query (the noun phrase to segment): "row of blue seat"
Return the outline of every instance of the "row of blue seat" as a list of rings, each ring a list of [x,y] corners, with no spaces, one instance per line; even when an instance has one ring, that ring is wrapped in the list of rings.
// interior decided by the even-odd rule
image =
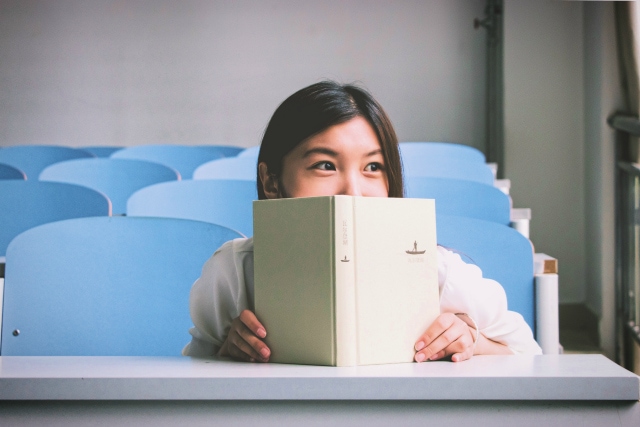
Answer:
[[[191,337],[186,333],[190,325],[188,298],[190,286],[199,275],[204,262],[222,242],[240,236],[236,232],[220,226],[196,221],[167,218],[133,217],[93,217],[54,222],[33,228],[13,239],[7,251],[2,332],[0,353],[4,356],[21,355],[74,355],[97,356],[117,355],[176,356]],[[534,328],[533,267],[530,242],[514,230],[498,224],[475,219],[441,215],[438,219],[438,240],[440,244],[456,249],[482,268],[485,276],[499,281],[506,289],[510,309],[521,313],[529,324]]]
[[[96,157],[96,153],[116,159],[129,159],[149,161],[159,163],[177,170],[183,179],[207,179],[211,178],[256,179],[257,146],[243,151],[240,147],[222,146],[189,146],[165,144],[167,145],[144,145],[118,149],[111,147],[96,147],[83,149],[55,146],[13,146],[0,150],[0,164],[21,170],[30,179],[37,178],[44,168],[52,164],[67,160]],[[400,148],[406,176],[433,176],[472,180],[490,185],[493,185],[493,172],[484,161],[484,155],[477,149],[459,144],[443,143],[401,143]],[[0,178],[8,174],[0,169]],[[13,179],[21,179],[13,171]]]
[[[0,158],[11,159],[19,164],[17,151],[24,156],[31,157],[32,167],[29,172],[32,177],[32,170],[44,168],[39,175],[39,179],[51,181],[74,183],[90,187],[106,194],[112,201],[114,214],[123,214],[126,210],[126,200],[134,191],[155,183],[181,179],[180,173],[168,166],[171,162],[166,158],[176,159],[181,157],[178,152],[182,153],[181,170],[189,172],[208,157],[201,155],[205,148],[199,147],[173,146],[142,146],[119,150],[110,159],[84,158],[74,160],[58,161],[66,156],[87,156],[77,150],[64,147],[30,146],[19,150],[17,146],[0,150]],[[450,158],[449,161],[422,160],[422,170],[415,166],[413,172],[407,171],[407,197],[426,197],[411,189],[417,186],[411,182],[415,177],[430,176],[470,180],[490,185],[492,178],[492,173],[486,164],[482,163],[483,157],[479,151],[458,144],[430,143],[426,144],[412,143],[402,143],[402,151],[407,153],[404,163],[418,165],[418,159]],[[222,158],[201,164],[193,173],[194,179],[235,179],[256,180],[256,149],[247,149],[239,157]],[[475,154],[475,158],[461,156],[464,162],[455,160],[455,152],[467,153]],[[8,167],[7,174],[22,178],[20,172]],[[220,147],[209,147],[214,149],[210,155],[220,156]],[[473,160],[475,169],[465,164]],[[52,165],[45,167],[45,162],[56,161]],[[228,149],[233,147],[222,147]]]
[[[202,146],[190,146],[170,144],[147,145],[124,148],[106,147],[87,147],[80,149],[61,146],[33,145],[7,147],[0,149],[0,164],[19,170],[23,173],[24,177],[15,176],[11,179],[37,179],[42,170],[52,164],[67,160],[103,157],[143,160],[161,163],[176,170],[183,178],[191,178],[196,167],[208,161],[236,155],[244,149],[238,147],[214,145]],[[0,179],[8,179],[3,177],[3,166],[0,170]]]
[[[235,229],[248,236],[253,235],[251,202],[257,198],[256,183],[252,181],[234,180],[191,180],[160,183],[142,189],[134,193],[127,201],[127,215],[176,217],[208,221],[225,225]],[[438,178],[429,178],[416,177],[407,179],[407,197],[436,199],[436,215],[457,215],[486,220],[508,226],[510,221],[510,198],[494,187],[468,181]]]
[[[248,236],[253,235],[252,211],[251,202],[257,199],[256,183],[252,181],[234,180],[194,180],[176,181],[172,171],[157,164],[142,162],[130,162],[134,173],[141,172],[140,163],[150,169],[135,180],[119,179],[105,179],[96,167],[89,171],[94,174],[95,181],[64,179],[60,174],[49,178],[67,182],[6,180],[0,182],[0,223],[5,224],[0,230],[0,257],[12,238],[30,227],[55,220],[85,216],[110,215],[173,217],[204,221],[224,225]],[[510,216],[510,201],[507,195],[493,187],[469,181],[417,177],[407,179],[407,195],[411,197],[436,199],[436,215],[458,215],[486,220],[509,226]],[[42,176],[48,176],[47,171],[55,172],[70,162],[63,162],[44,171]],[[154,184],[149,181],[151,173],[156,173],[158,181],[167,181]],[[97,158],[97,162],[108,161]]]

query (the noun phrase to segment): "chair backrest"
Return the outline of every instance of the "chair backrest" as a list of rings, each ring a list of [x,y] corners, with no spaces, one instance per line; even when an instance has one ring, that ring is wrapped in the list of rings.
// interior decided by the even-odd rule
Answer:
[[[235,157],[245,149],[242,147],[227,145],[199,145],[196,147],[201,148],[215,152],[221,153],[225,157]]]
[[[438,244],[459,253],[465,262],[478,265],[481,269],[484,277],[496,280],[504,287],[507,297],[509,310],[520,313],[532,329],[535,337],[535,309],[533,258],[533,249],[530,241],[515,230],[502,224],[471,218],[455,216],[440,215],[436,217],[437,225],[437,238]]]
[[[39,178],[43,181],[51,181],[71,183],[85,186],[104,193],[111,201],[114,216],[126,213],[126,204],[129,197],[136,191],[144,187],[161,182],[179,180],[179,175],[177,171],[167,166],[161,164],[139,160],[106,158],[85,159],[73,160],[57,163],[46,168],[42,171]]]
[[[188,329],[192,324],[189,313],[189,289],[200,274],[203,264],[224,241],[239,237],[238,233],[216,225],[194,221],[160,218],[101,217],[70,220],[47,224],[27,231],[14,239],[7,251],[2,342],[1,355],[95,356],[180,356],[182,347],[189,341]]]
[[[62,161],[83,158],[90,158],[95,156],[84,150],[60,146],[29,145],[23,146],[12,146],[6,147],[0,150],[0,163],[4,163],[19,169],[25,173],[28,180],[37,180],[40,173],[44,168],[52,164]]]
[[[169,182],[153,185],[139,190],[130,197],[127,206],[127,216],[150,216],[180,218],[203,221],[221,225],[237,231],[248,237],[253,235],[252,202],[257,199],[256,182],[237,180],[189,180],[185,181]]]
[[[7,247],[13,238],[24,231],[42,224],[66,219],[95,216],[111,216],[111,203],[105,195],[89,188],[72,184],[51,182],[10,180],[0,180],[0,256],[4,256]],[[49,249],[53,252],[58,249],[54,246]]]
[[[458,179],[473,181],[489,185],[494,185],[494,177],[493,172],[487,164],[474,161],[451,159],[436,160],[432,159],[423,159],[411,157],[402,157],[404,177],[434,177]]]
[[[422,159],[447,159],[452,158],[460,160],[474,161],[481,163],[486,163],[485,155],[479,150],[474,147],[462,144],[446,142],[400,142],[399,146],[403,161],[405,157],[419,157]]]
[[[257,179],[257,159],[249,156],[244,157],[235,157],[215,160],[205,163],[197,168],[193,175],[193,179],[197,180],[212,179],[222,179],[249,180],[255,182]]]
[[[19,169],[9,165],[0,162],[0,180],[26,180],[26,174]]]
[[[406,197],[415,198],[430,198],[436,200],[436,215],[445,214],[463,216],[491,221],[506,225],[510,223],[511,202],[509,197],[497,188],[489,185],[472,181],[444,178],[422,177],[406,177],[405,182],[405,189]]]
[[[87,146],[79,148],[90,153],[97,157],[102,158],[107,158],[111,156],[115,152],[124,148],[125,147],[119,146]]]
[[[193,146],[167,144],[165,145],[146,145],[127,147],[112,154],[110,158],[132,159],[149,161],[163,164],[177,170],[183,179],[191,179],[194,171],[198,166],[212,160],[224,157],[220,152]]]
[[[248,148],[247,148],[238,154],[238,157],[251,157],[255,159],[257,159],[259,154],[260,146],[253,146]]]

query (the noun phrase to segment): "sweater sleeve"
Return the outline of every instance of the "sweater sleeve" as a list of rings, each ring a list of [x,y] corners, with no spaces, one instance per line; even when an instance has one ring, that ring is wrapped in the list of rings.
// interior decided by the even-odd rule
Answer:
[[[529,326],[520,314],[507,309],[507,300],[505,292],[501,285],[496,281],[482,277],[482,272],[478,266],[471,264],[466,264],[459,255],[442,247],[438,247],[439,262],[438,267],[441,298],[440,303],[441,312],[457,313],[461,312],[468,313],[476,322],[481,333],[486,337],[492,340],[505,345],[515,354],[542,354],[542,350],[535,340]]]
[[[252,253],[252,239],[236,239],[223,244],[204,265],[200,276],[193,285],[190,294],[190,312],[194,326],[189,331],[192,337],[191,342],[184,347],[182,354],[186,356],[205,357],[217,354],[227,336],[232,321],[245,309],[253,309],[253,300],[252,289],[246,289],[245,276],[253,277],[253,264],[247,261],[246,253]]]

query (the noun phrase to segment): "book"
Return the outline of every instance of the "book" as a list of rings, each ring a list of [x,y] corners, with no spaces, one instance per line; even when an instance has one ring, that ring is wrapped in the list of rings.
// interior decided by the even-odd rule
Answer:
[[[343,196],[328,196],[254,201],[254,288],[255,314],[267,330],[266,344],[271,348],[270,362],[281,363],[344,366],[413,362],[415,342],[439,314],[439,298],[434,200]]]

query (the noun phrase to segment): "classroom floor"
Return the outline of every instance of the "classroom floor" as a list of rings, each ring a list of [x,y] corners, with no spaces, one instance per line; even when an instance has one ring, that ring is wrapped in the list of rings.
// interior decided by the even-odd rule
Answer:
[[[567,354],[603,354],[599,347],[598,328],[598,321],[597,316],[590,311],[584,304],[560,304],[559,309],[559,328],[560,342],[563,348],[563,352]]]
[[[585,330],[575,329],[560,329],[560,341],[563,348],[563,354],[602,354],[602,351]]]

